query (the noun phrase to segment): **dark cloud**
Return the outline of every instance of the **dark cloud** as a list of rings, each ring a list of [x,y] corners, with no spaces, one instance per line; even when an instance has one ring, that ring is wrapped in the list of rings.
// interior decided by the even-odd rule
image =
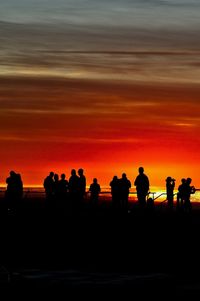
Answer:
[[[177,29],[156,29],[151,28],[147,29],[134,27],[121,27],[120,24],[114,27],[98,26],[82,26],[58,24],[17,24],[6,22],[1,22],[0,31],[1,53],[0,65],[2,66],[1,73],[14,74],[20,74],[40,76],[45,76],[49,74],[51,76],[89,78],[124,78],[124,80],[147,80],[183,81],[196,81],[199,77],[199,72],[196,67],[199,63],[199,57],[200,41],[198,29],[189,29],[185,30]]]

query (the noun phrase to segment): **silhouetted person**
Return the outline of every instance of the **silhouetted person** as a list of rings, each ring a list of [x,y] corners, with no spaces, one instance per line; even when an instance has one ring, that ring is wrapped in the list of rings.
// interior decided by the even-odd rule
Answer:
[[[59,194],[59,178],[58,174],[54,174],[54,185],[53,190],[54,198],[57,200],[59,200],[60,195]]]
[[[79,188],[79,178],[76,173],[76,171],[77,170],[73,169],[71,171],[71,177],[69,179],[69,194],[70,200],[72,203],[72,208],[75,209],[79,209],[80,205]]]
[[[182,178],[181,183],[183,184],[179,185],[178,189],[177,198],[177,209],[182,208],[183,208],[183,207],[185,200],[187,187],[186,180],[185,178]]]
[[[15,196],[15,181],[16,173],[14,171],[10,171],[10,175],[6,180],[7,186],[6,193],[6,197],[8,201],[9,202],[13,201],[12,200]]]
[[[166,191],[167,195],[168,207],[170,210],[173,208],[174,192],[175,183],[175,179],[171,178],[172,177],[167,177],[166,182]]]
[[[83,175],[84,171],[81,167],[78,171],[79,179],[79,197],[81,202],[83,202],[85,196],[86,190],[86,178],[84,174]]]
[[[94,207],[96,207],[98,203],[99,195],[99,194],[101,190],[99,183],[98,185],[98,181],[95,177],[93,180],[93,182],[90,186],[89,191],[90,191],[90,195],[91,205]]]
[[[10,176],[6,179],[7,187],[5,195],[8,204],[8,208],[13,209],[17,209],[21,200],[23,196],[23,183],[21,179],[21,175],[14,172],[14,171],[10,171]]]
[[[121,208],[125,211],[129,210],[128,209],[128,204],[129,190],[131,187],[131,183],[129,179],[128,181],[126,174],[124,173],[123,172],[122,177],[119,181],[120,196]]]
[[[16,184],[15,185],[16,173],[14,171],[10,171],[10,176],[6,179],[7,187],[6,192],[6,196],[10,198],[14,196],[15,192],[15,188]]]
[[[112,200],[113,209],[119,209],[120,207],[120,182],[117,176],[114,176],[112,181],[110,183],[111,190]]]
[[[191,203],[190,198],[191,194],[194,194],[195,192],[195,187],[193,186],[191,186],[192,179],[191,178],[187,178],[186,180],[185,199],[185,207],[186,211],[190,211],[191,209]]]
[[[69,184],[67,180],[66,181],[66,177],[65,174],[61,174],[61,178],[58,185],[59,187],[59,199],[63,201],[67,200],[68,194],[68,186]]]
[[[50,172],[49,176],[46,177],[44,181],[43,185],[45,189],[46,197],[47,200],[52,200],[54,195],[54,181],[53,176],[54,178],[54,172]]]
[[[23,183],[21,177],[21,175],[20,174],[16,174],[16,191],[17,197],[18,199],[22,199],[23,195]]]
[[[146,205],[146,196],[148,195],[149,189],[149,181],[148,177],[144,174],[144,169],[145,168],[141,167],[139,169],[139,174],[136,178],[134,184],[136,186],[137,194],[138,201],[142,208],[143,207]]]

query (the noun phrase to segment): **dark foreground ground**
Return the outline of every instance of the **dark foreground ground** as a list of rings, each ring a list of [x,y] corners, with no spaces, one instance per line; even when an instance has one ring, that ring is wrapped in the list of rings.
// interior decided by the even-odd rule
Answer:
[[[128,214],[113,214],[108,205],[102,205],[94,212],[85,208],[72,214],[59,209],[46,210],[44,206],[40,208],[29,204],[24,207],[16,213],[10,212],[6,216],[8,223],[4,220],[5,215],[2,214],[1,239],[1,256],[0,281],[1,287],[7,287],[14,292],[24,291],[24,289],[28,289],[30,295],[35,294],[39,288],[47,292],[55,292],[66,296],[79,294],[86,295],[90,294],[96,296],[106,297],[109,290],[113,297],[128,294],[139,297],[157,297],[161,300],[177,297],[194,297],[200,300],[200,249],[199,245],[200,229],[200,211],[196,209],[189,214],[174,211],[170,213],[164,208],[157,207],[154,212],[142,212],[135,206]]]

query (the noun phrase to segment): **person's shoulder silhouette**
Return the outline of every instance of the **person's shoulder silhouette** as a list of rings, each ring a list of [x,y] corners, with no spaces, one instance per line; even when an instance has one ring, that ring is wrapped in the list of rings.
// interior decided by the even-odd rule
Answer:
[[[114,191],[118,189],[119,187],[119,182],[120,184],[118,177],[116,176],[114,176],[112,180],[109,185],[110,185],[111,189],[111,191]]]
[[[94,177],[93,182],[90,186],[89,192],[90,191],[91,193],[98,194],[99,194],[101,189],[99,184],[97,178],[95,178]]]
[[[86,186],[86,178],[84,174],[84,171],[81,167],[78,171],[79,178],[79,182],[80,190],[84,192],[85,192]]]
[[[123,173],[122,176],[121,180],[120,178],[121,189],[129,190],[130,187],[131,189],[131,183],[129,179],[127,177],[126,173]]]
[[[74,169],[71,170],[71,175],[69,179],[69,188],[70,192],[77,192],[79,187],[79,178],[76,173],[76,170]]]
[[[55,172],[50,172],[48,176],[44,179],[44,184],[43,182],[44,188],[48,188],[49,186],[50,185],[51,185],[54,180],[53,181],[54,173]]]
[[[134,184],[137,187],[135,188],[140,188],[142,187],[147,190],[149,189],[149,180],[146,174],[144,174],[144,169],[143,167],[139,167],[138,172],[139,170],[139,174],[136,178]]]

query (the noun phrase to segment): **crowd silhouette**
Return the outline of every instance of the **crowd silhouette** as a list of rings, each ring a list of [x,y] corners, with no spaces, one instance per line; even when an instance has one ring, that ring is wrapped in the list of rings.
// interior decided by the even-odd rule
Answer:
[[[87,194],[90,195],[89,199],[90,207],[95,210],[98,208],[99,196],[101,192],[101,188],[96,177],[90,185],[88,191],[86,191],[86,178],[84,174],[84,170],[80,168],[77,173],[75,169],[71,169],[71,175],[67,181],[66,176],[63,172],[60,176],[52,171],[49,174],[44,180],[43,184],[46,196],[46,206],[53,208],[58,207],[62,208],[64,207],[72,211],[76,211],[82,209],[87,198]],[[129,208],[129,200],[130,188],[132,187],[131,182],[127,177],[126,173],[123,173],[120,179],[116,174],[108,185],[110,185],[112,200],[112,207],[113,211],[122,212],[128,212]],[[21,177],[21,175],[11,170],[9,177],[6,179],[7,187],[5,194],[5,197],[9,210],[17,207],[23,197],[23,183]],[[145,175],[143,167],[139,167],[138,171],[139,173],[134,182],[136,188],[138,204],[140,209],[150,208],[154,208],[154,198],[148,197],[151,193],[149,179],[147,175]],[[193,179],[189,178],[183,178],[180,185],[178,186],[177,199],[177,209],[182,209],[186,211],[191,211],[191,199],[190,201],[191,194],[195,193],[195,187],[191,185]],[[175,192],[174,194],[175,184],[175,179],[169,176],[166,179],[166,199],[169,210],[173,210]]]

